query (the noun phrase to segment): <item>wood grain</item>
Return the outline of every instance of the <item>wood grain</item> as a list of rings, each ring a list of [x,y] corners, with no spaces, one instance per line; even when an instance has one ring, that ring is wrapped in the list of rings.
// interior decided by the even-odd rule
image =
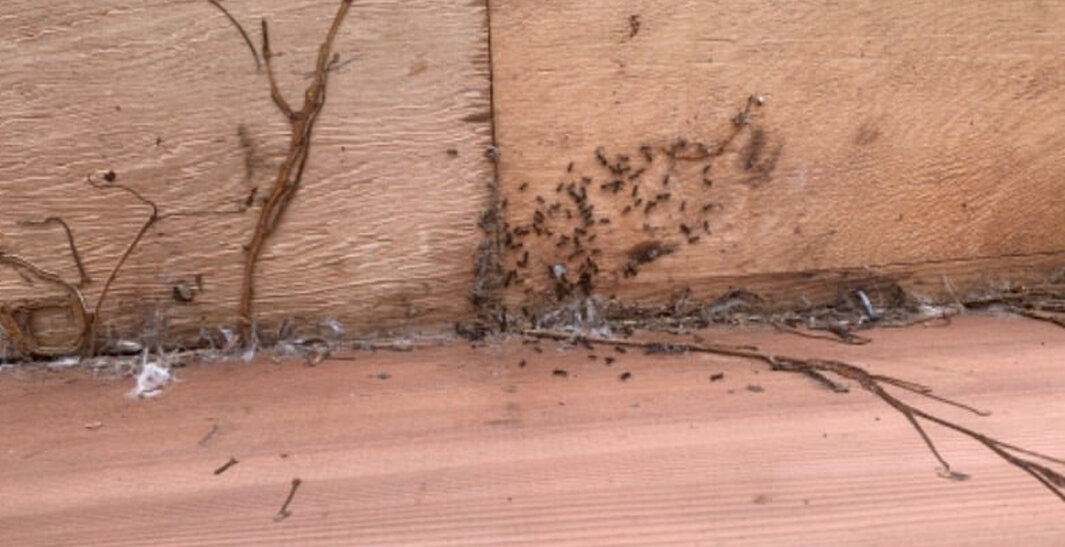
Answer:
[[[123,396],[133,383],[97,380],[84,373],[9,372],[0,376],[0,485],[0,535],[11,545],[180,545],[351,544],[400,545],[886,545],[1059,545],[1065,531],[1060,501],[978,445],[936,428],[928,429],[954,467],[973,476],[962,483],[937,478],[935,462],[906,421],[868,393],[833,394],[806,378],[771,372],[749,363],[706,355],[620,355],[607,349],[565,351],[546,341],[541,354],[515,340],[474,351],[463,344],[405,353],[353,353],[354,361],[328,361],[310,369],[298,363],[191,365],[158,399],[133,400]],[[1059,456],[1064,453],[1065,330],[1023,318],[961,317],[948,326],[873,331],[868,346],[844,346],[760,330],[712,330],[700,334],[725,343],[752,343],[781,354],[849,359],[881,373],[932,385],[938,393],[994,412],[984,419],[931,403],[913,402],[1010,442]],[[295,476],[303,480],[284,522],[272,522]],[[220,476],[212,472],[232,456],[240,461]]]
[[[288,150],[289,125],[270,100],[268,85],[235,27],[208,1],[146,0],[137,2],[13,2],[0,18],[0,112],[0,248],[20,254],[73,280],[76,273],[61,231],[17,225],[19,221],[60,215],[72,225],[91,276],[103,280],[146,216],[146,208],[124,193],[93,191],[85,182],[86,174],[114,170],[118,180],[157,202],[162,213],[235,210],[255,187],[261,200]],[[283,318],[317,321],[334,317],[352,334],[431,328],[470,315],[465,295],[472,281],[474,252],[482,237],[475,220],[487,201],[492,165],[482,154],[491,141],[485,4],[418,1],[357,2],[335,42],[341,64],[330,77],[327,102],[314,134],[304,184],[262,258],[257,278],[257,319],[270,326]],[[258,204],[243,214],[169,218],[154,227],[123,269],[103,310],[104,332],[133,337],[155,332],[175,336],[235,323],[243,253],[258,212]],[[225,5],[259,43],[259,18],[268,18],[280,85],[289,102],[299,104],[314,67],[314,56],[336,10],[336,2],[226,1]],[[6,300],[41,292],[8,270],[0,271],[0,299]],[[189,305],[174,302],[173,286],[203,281]],[[92,305],[101,282],[85,289]]]
[[[586,177],[597,224],[582,238],[585,247],[599,249],[598,293],[660,301],[689,284],[702,298],[720,295],[720,279],[790,279],[780,289],[802,281],[801,273],[871,268],[937,279],[940,263],[968,264],[956,274],[960,291],[979,286],[982,267],[1000,271],[993,257],[1002,256],[1023,267],[1065,250],[1065,193],[1061,192],[1065,150],[1065,105],[1058,99],[1065,77],[1064,4],[1048,2],[971,0],[951,3],[914,0],[886,3],[870,0],[842,3],[708,1],[558,1],[504,0],[492,3],[493,65],[501,182],[509,202],[510,228],[530,226],[534,213],[559,200],[564,208],[576,209],[556,185]],[[520,273],[507,296],[512,304],[534,305],[550,291],[549,265],[565,264],[571,272],[583,257],[568,259],[574,245],[557,241],[578,223],[558,214],[546,220],[555,237],[517,237],[525,247],[510,250],[507,263]],[[713,164],[711,187],[701,184],[700,162],[680,162],[667,189],[662,184],[664,151],[682,138],[719,147],[736,128],[732,120],[753,94],[766,99]],[[614,179],[595,159],[600,146],[612,162],[618,154],[630,155],[633,171],[645,165],[639,148],[646,145],[656,152],[645,173],[616,194],[599,186]],[[677,246],[675,253],[641,268],[636,278],[622,276],[629,249],[649,239]],[[643,198],[668,190],[672,198],[645,215],[639,206],[625,216],[622,209],[635,201],[628,191],[639,181]],[[696,244],[685,243],[681,222],[701,237]],[[515,267],[527,250],[531,256],[528,268]]]

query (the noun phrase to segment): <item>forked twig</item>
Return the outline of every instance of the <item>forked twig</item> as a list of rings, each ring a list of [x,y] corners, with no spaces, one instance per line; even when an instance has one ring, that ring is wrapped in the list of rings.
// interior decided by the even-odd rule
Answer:
[[[940,475],[956,480],[964,480],[968,475],[954,471],[939,451],[919,420],[925,420],[962,434],[980,443],[1007,462],[1029,474],[1065,503],[1065,475],[1037,461],[1038,460],[1065,466],[1065,460],[1012,445],[934,415],[901,400],[887,391],[884,386],[892,386],[928,399],[953,406],[981,416],[988,416],[988,412],[933,394],[931,389],[915,383],[869,372],[859,366],[836,360],[804,359],[768,354],[756,349],[716,344],[670,344],[670,348],[735,357],[766,363],[773,370],[805,374],[823,382],[828,373],[858,383],[862,388],[878,397],[905,417],[921,438],[942,467]],[[521,331],[525,336],[566,341],[615,346],[648,348],[664,345],[657,342],[642,342],[620,339],[578,336],[571,333],[537,330]]]
[[[313,126],[325,102],[328,72],[337,57],[331,57],[332,47],[340,26],[351,4],[351,0],[342,0],[326,37],[319,49],[313,80],[305,92],[303,107],[298,111],[293,111],[282,95],[278,87],[272,61],[273,54],[270,48],[267,20],[262,20],[262,51],[272,98],[276,106],[290,122],[292,130],[289,153],[281,165],[271,191],[264,203],[250,242],[247,246],[238,315],[241,327],[241,337],[246,344],[251,339],[252,323],[252,303],[254,299],[254,278],[255,268],[265,242],[272,234],[299,187],[308,156]]]

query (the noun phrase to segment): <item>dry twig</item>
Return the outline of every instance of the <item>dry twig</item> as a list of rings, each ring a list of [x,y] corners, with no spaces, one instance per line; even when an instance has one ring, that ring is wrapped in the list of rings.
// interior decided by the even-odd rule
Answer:
[[[351,4],[351,0],[342,0],[326,37],[319,49],[314,78],[305,92],[303,107],[298,111],[293,111],[280,93],[273,68],[267,21],[262,19],[262,51],[273,101],[290,122],[292,130],[289,152],[280,167],[272,189],[263,206],[251,240],[246,249],[242,287],[238,316],[241,323],[241,335],[245,343],[251,340],[252,322],[252,304],[254,297],[254,278],[255,268],[265,242],[273,232],[299,187],[308,156],[313,126],[325,102],[327,80],[330,67],[338,60],[336,56],[331,57],[332,46],[341,24]]]
[[[955,480],[964,480],[967,476],[954,470],[940,453],[919,420],[930,422],[962,434],[980,443],[1007,462],[1029,474],[1065,503],[1065,476],[1037,460],[1065,466],[1065,460],[1028,450],[999,440],[934,415],[901,400],[887,391],[888,386],[983,416],[989,413],[937,395],[928,387],[888,376],[871,373],[858,366],[840,361],[816,359],[804,359],[774,355],[754,349],[716,344],[668,344],[673,348],[734,357],[766,363],[772,370],[805,374],[834,387],[838,385],[825,376],[831,374],[858,383],[862,388],[876,396],[900,413],[917,432],[941,466],[940,475]],[[647,348],[664,344],[656,342],[642,342],[596,337],[579,337],[582,342],[614,346]],[[521,332],[526,336],[566,341],[572,341],[576,338],[573,334],[550,331],[530,330]]]
[[[257,70],[261,70],[261,63],[259,55],[252,42],[250,37],[243,27],[218,0],[207,0],[220,10],[238,30],[251,51],[256,65]]]

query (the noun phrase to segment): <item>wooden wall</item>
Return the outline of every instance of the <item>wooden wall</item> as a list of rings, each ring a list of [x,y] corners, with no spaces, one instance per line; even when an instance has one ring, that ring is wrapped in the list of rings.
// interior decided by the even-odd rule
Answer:
[[[701,299],[741,286],[764,293],[781,305],[830,298],[844,288],[884,279],[934,297],[1011,280],[1034,281],[1065,262],[1065,101],[1065,3],[1018,0],[805,2],[717,0],[504,0],[452,2],[378,0],[355,3],[335,45],[340,58],[315,135],[304,184],[259,264],[256,307],[260,321],[338,318],[352,334],[437,330],[474,316],[468,300],[482,233],[477,222],[494,198],[489,183],[498,175],[509,243],[503,254],[510,308],[549,306],[560,294],[552,266],[566,266],[566,282],[574,284],[591,257],[597,268],[587,281],[597,293],[641,303],[660,303],[687,286]],[[232,210],[256,188],[265,193],[288,146],[288,125],[270,101],[267,82],[233,25],[208,1],[13,2],[0,21],[0,250],[17,253],[72,280],[77,276],[60,230],[19,224],[55,214],[69,221],[92,278],[85,292],[92,305],[107,274],[145,217],[145,208],[126,194],[89,189],[85,175],[109,170],[169,213]],[[162,319],[175,335],[235,323],[243,254],[258,208],[238,214],[169,218],[153,228],[122,271],[101,319],[125,333],[139,333]],[[298,104],[337,1],[230,0],[224,4],[259,43],[258,18],[268,17],[282,90]],[[10,270],[1,270],[0,301],[42,294]],[[175,302],[172,289],[183,282],[196,288],[193,303]],[[498,164],[485,157],[494,133]]]
[[[267,194],[289,145],[289,124],[271,102],[267,80],[235,27],[208,1],[65,1],[46,3],[19,0],[8,2],[0,19],[0,245],[74,281],[77,275],[60,228],[25,227],[19,222],[57,215],[70,223],[93,283],[84,289],[91,307],[108,273],[146,217],[148,209],[120,191],[97,191],[88,186],[85,175],[113,170],[120,181],[158,203],[162,214],[236,209],[256,187],[259,200]],[[483,154],[491,141],[486,5],[479,2],[404,1],[356,2],[336,39],[341,64],[330,76],[326,104],[316,127],[303,185],[260,261],[255,306],[260,321],[276,324],[281,318],[339,319],[351,335],[438,325],[471,314],[465,296],[472,282],[475,251],[483,238],[476,223],[487,201],[493,167]],[[243,214],[169,218],[154,227],[123,268],[101,315],[102,321],[136,334],[164,316],[171,333],[197,333],[200,327],[235,324],[244,251],[258,214],[258,204]],[[267,17],[282,92],[298,108],[313,71],[316,52],[338,7],[337,1],[233,0],[224,3],[260,46],[259,18]],[[0,271],[0,300],[41,293],[46,286],[31,287],[6,267]],[[174,302],[173,286],[201,281],[189,304]]]
[[[510,303],[537,304],[556,283],[548,266],[565,265],[572,283],[587,254],[575,256],[574,229],[597,264],[596,291],[642,302],[660,302],[683,286],[691,286],[695,296],[712,297],[734,286],[770,292],[785,305],[834,296],[841,280],[854,284],[891,276],[930,296],[943,296],[949,284],[961,291],[1008,279],[1034,279],[1065,262],[1065,63],[1065,3],[1012,0],[800,2],[696,1],[565,1],[505,0],[492,3],[495,106],[501,180],[507,196],[510,228],[533,229],[507,257],[509,267],[519,272],[507,295]],[[584,178],[595,226],[584,226],[567,186]],[[650,241],[675,251],[626,275],[625,269]],[[761,98],[743,124],[734,121],[752,95]],[[667,192],[648,212],[646,203]],[[554,232],[537,238],[536,228]],[[610,167],[595,156],[600,148]]]

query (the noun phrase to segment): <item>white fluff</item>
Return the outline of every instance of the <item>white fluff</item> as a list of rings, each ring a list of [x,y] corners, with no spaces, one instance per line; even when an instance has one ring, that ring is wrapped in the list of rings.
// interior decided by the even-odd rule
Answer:
[[[163,365],[155,362],[149,362],[148,357],[148,353],[144,351],[140,371],[137,376],[135,388],[128,395],[132,397],[145,398],[159,396],[162,392],[163,388],[171,382],[173,378],[169,367]]]

